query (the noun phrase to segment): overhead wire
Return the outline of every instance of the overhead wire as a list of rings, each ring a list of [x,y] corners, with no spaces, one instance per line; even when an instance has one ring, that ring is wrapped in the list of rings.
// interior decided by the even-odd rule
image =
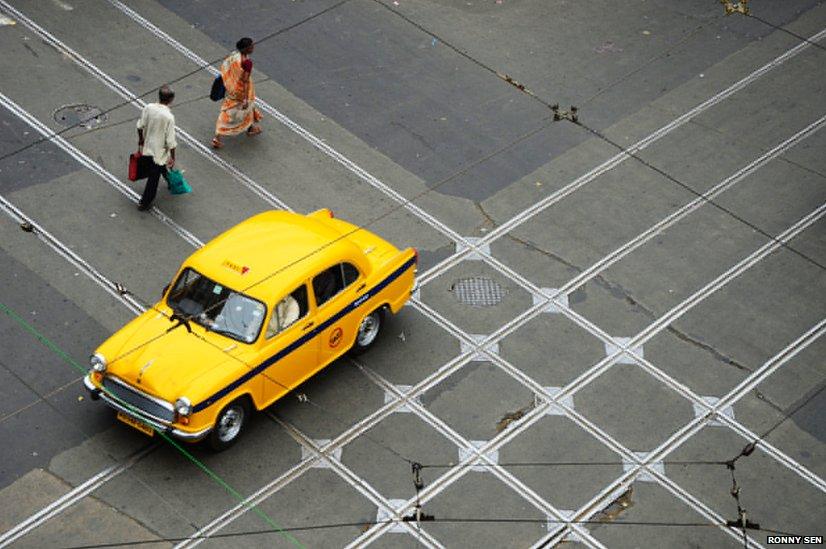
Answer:
[[[376,223],[396,211],[462,174],[476,165],[509,148],[544,129],[548,126],[544,124],[539,127],[517,138],[516,140],[471,164],[426,190],[367,223],[357,227],[328,244],[297,260],[293,263],[273,273],[249,286],[246,291],[299,262],[331,245],[337,241],[348,237],[353,233]],[[573,122],[596,136],[621,150],[630,157],[634,158],[646,166],[717,207],[734,218],[775,241],[821,268],[826,269],[823,265],[810,257],[780,241],[765,231],[699,193],[675,178],[621,146],[597,130],[591,128],[581,122]],[[388,6],[379,0],[373,0],[378,4],[395,13],[429,35],[438,39],[459,54],[512,85],[549,108],[553,107],[550,103],[537,96],[523,85],[489,66],[477,60],[462,50],[450,43],[445,41],[406,16]],[[343,0],[294,24],[274,32],[256,41],[257,44],[265,41],[317,17],[349,1]],[[82,124],[78,123],[7,154],[0,156],[1,161],[28,148],[49,140]],[[168,83],[175,83],[223,59],[224,57],[203,65]],[[135,101],[132,99],[114,106],[100,114],[105,114]],[[136,97],[144,97],[159,88],[156,87]],[[801,39],[823,49],[823,47],[802,37],[795,35]],[[195,98],[179,105],[200,100],[207,96]],[[277,381],[269,379],[283,388],[287,387]],[[108,126],[115,126],[129,121],[121,121]],[[146,342],[126,354],[128,354],[150,342]],[[510,464],[516,466],[528,466],[532,464]],[[201,339],[215,345],[202,336],[198,335]],[[707,464],[720,464],[723,462],[707,462]],[[88,131],[78,135],[98,130],[93,128]],[[406,461],[413,463],[409,459],[402,457]],[[778,29],[793,34],[785,29]],[[126,355],[121,355],[116,358],[121,358]],[[245,363],[248,368],[253,367]],[[563,463],[556,463],[558,467]],[[190,316],[189,321],[194,317]],[[163,333],[159,337],[167,334]],[[239,358],[229,354],[234,358]],[[434,467],[439,465],[429,465]]]
[[[436,517],[425,522],[448,524],[526,524],[559,525],[620,526],[686,528],[715,528],[727,525],[722,523],[693,522],[643,521],[615,520],[580,520],[566,521],[549,518],[521,517]],[[272,530],[262,529],[260,530],[246,530],[213,534],[206,536],[197,536],[176,538],[170,537],[160,537],[152,540],[138,539],[121,542],[65,546],[61,549],[103,549],[117,547],[164,543],[177,543],[203,539],[228,539],[246,536],[258,536],[270,534]],[[373,521],[368,520],[288,527],[283,528],[288,532],[306,532],[356,527],[361,528],[397,524],[410,521],[387,520]],[[795,535],[781,530],[761,528],[757,531],[781,535]]]
[[[622,466],[634,462],[626,461],[534,461],[530,462],[498,462],[493,464],[483,463],[454,464],[448,463],[424,463],[420,464],[422,469],[433,468],[455,468],[466,467],[470,468],[483,467],[497,467],[508,468],[531,467],[549,467],[612,466]],[[692,465],[723,466],[727,465],[728,461],[716,460],[664,460],[656,462],[659,464],[668,465],[680,465],[685,466]]]

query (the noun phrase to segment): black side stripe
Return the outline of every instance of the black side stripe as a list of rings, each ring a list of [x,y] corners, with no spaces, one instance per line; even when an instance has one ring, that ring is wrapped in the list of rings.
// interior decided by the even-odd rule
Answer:
[[[327,320],[309,332],[303,335],[283,349],[243,375],[228,385],[193,407],[193,413],[199,412],[207,408],[271,366],[319,334],[331,325],[357,308],[365,302],[376,295],[405,272],[417,262],[414,256],[382,281],[339,311]]]

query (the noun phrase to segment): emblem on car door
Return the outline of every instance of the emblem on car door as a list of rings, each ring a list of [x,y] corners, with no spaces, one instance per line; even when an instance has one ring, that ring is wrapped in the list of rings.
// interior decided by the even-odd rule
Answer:
[[[331,332],[329,339],[329,346],[334,349],[341,341],[343,336],[343,332],[342,328],[338,327]]]

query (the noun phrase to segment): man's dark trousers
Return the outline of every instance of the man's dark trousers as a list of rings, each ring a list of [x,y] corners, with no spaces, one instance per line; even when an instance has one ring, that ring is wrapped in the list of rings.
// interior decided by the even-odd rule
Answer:
[[[138,206],[144,209],[148,209],[151,205],[155,198],[159,181],[161,175],[166,175],[167,169],[165,165],[157,165],[154,160],[150,163],[148,179],[141,199]]]

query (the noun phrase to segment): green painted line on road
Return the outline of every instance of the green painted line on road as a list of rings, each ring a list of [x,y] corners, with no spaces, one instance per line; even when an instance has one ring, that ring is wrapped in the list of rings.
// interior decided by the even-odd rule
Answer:
[[[228,493],[249,509],[253,511],[275,530],[296,547],[305,548],[296,538],[277,524],[273,519],[257,506],[246,503],[242,494],[236,490],[226,481],[165,433],[156,430],[156,432]],[[0,301],[0,310],[33,336],[42,344],[58,356],[65,362],[83,374],[87,373],[88,369],[78,363],[75,359],[24,319],[16,312]],[[125,405],[130,406],[107,391],[109,395]]]

